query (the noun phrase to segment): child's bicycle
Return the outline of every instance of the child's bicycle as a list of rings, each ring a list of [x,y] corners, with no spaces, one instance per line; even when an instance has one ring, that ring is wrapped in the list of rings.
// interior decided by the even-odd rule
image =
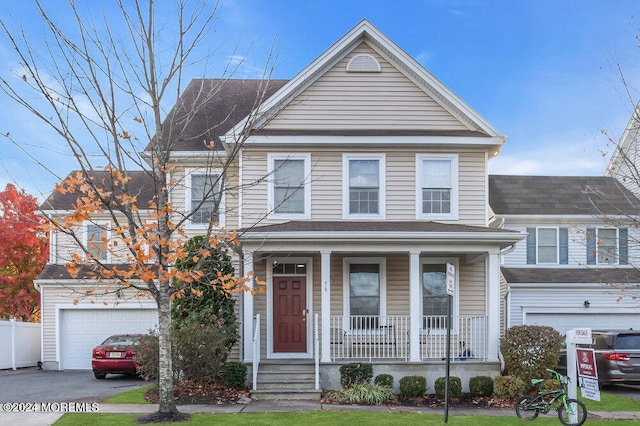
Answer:
[[[587,409],[583,403],[575,399],[568,398],[566,392],[566,385],[570,379],[553,370],[547,369],[560,384],[560,388],[549,392],[544,392],[541,385],[544,379],[533,379],[531,383],[538,386],[538,392],[537,396],[525,395],[518,400],[515,407],[516,413],[518,417],[526,420],[534,420],[541,412],[545,414],[558,402],[557,410],[559,419],[564,425],[571,426],[579,426],[583,424],[587,417]]]

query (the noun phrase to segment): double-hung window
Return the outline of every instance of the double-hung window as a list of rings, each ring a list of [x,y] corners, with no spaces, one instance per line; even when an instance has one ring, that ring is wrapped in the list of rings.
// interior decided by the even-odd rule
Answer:
[[[419,154],[416,158],[417,182],[416,188],[417,214],[417,219],[458,219],[458,155],[449,155],[431,154],[427,155]]]
[[[310,154],[292,154],[288,155],[270,154],[268,157],[270,178],[268,187],[269,207],[270,214],[282,218],[289,218],[306,219],[310,218],[310,193],[311,189],[310,180]]]
[[[207,227],[211,223],[216,223],[222,226],[224,208],[221,187],[221,175],[211,170],[194,170],[187,174],[187,186],[186,191],[188,195],[187,202],[187,211],[191,213],[190,224],[193,227]]]
[[[349,328],[368,328],[374,329],[383,324],[381,318],[386,314],[385,277],[385,263],[383,259],[360,258],[345,259],[344,268],[345,274],[344,280],[345,284],[344,294],[345,310],[351,318]]]
[[[624,265],[628,264],[628,232],[627,228],[587,228],[586,244],[587,246],[587,264],[593,265],[598,264],[606,265],[607,264],[617,264]]]
[[[85,239],[84,243],[86,251],[94,259],[102,262],[106,262],[110,261],[111,257],[109,250],[109,246],[111,235],[110,226],[108,222],[85,222]]]
[[[447,263],[451,263],[457,268],[457,263],[456,259],[428,259],[423,261],[422,266],[422,284],[421,289],[422,295],[422,301],[423,329],[430,332],[434,330],[446,330],[447,322],[447,308],[449,296],[446,291],[447,267]],[[453,302],[452,309],[455,311],[458,303]]]
[[[564,227],[535,227],[527,228],[527,264],[568,264],[568,228]]]
[[[343,192],[344,196],[344,218],[384,218],[385,212],[385,157],[381,154],[358,155],[346,154],[343,156],[344,184]]]

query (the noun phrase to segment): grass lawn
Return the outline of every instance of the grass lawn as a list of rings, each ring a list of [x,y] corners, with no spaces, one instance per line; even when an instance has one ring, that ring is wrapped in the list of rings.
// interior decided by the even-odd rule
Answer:
[[[194,414],[191,421],[181,424],[192,426],[215,424],[224,425],[301,425],[340,425],[347,424],[351,426],[392,425],[444,425],[443,415],[406,413],[384,413],[325,411],[313,411],[300,413],[250,413],[228,414]],[[70,413],[63,416],[55,425],[59,426],[92,424],[92,426],[111,425],[136,425],[137,414]],[[585,403],[588,411],[640,411],[640,402],[601,391],[601,402],[580,398]],[[522,426],[527,423],[517,418],[514,411],[513,416],[464,416],[450,415],[447,424],[456,425],[517,425]],[[109,398],[104,403],[121,404],[141,404],[146,403],[143,396],[148,387],[128,391]],[[640,420],[631,420],[617,421],[588,419],[588,425],[613,425],[617,426],[630,425],[640,426]],[[540,415],[535,421],[535,425],[560,425],[555,410],[547,415]]]
[[[144,387],[135,389],[118,394],[107,398],[104,402],[110,404],[145,404],[149,403],[144,399],[144,394],[149,388],[156,386],[154,385]]]
[[[621,411],[640,412],[640,401],[629,398],[618,396],[607,392],[601,391],[601,401],[596,401],[580,397],[580,390],[578,389],[579,400],[583,402],[587,408],[587,411]]]
[[[300,425],[341,425],[347,424],[354,426],[388,425],[393,426],[400,424],[409,426],[414,425],[444,425],[443,415],[403,413],[336,412],[332,411],[316,411],[299,413],[253,413],[231,414],[194,414],[190,422],[182,423],[176,423],[190,426],[211,425],[271,425],[275,426]],[[93,426],[110,425],[136,425],[136,415],[92,414],[66,414],[54,425],[59,426],[77,426],[89,424]],[[511,417],[488,416],[449,416],[448,425],[474,425],[483,426],[532,424],[516,417],[515,413]],[[630,420],[617,421],[588,419],[588,425],[640,425],[640,421]],[[555,412],[548,415],[540,415],[535,421],[535,425],[543,426],[560,424]]]

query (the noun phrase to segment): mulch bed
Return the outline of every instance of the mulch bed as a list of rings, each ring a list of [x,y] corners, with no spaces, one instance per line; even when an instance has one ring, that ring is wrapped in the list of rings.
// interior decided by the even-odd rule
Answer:
[[[250,397],[250,389],[230,389],[218,384],[202,385],[182,382],[174,387],[174,393],[177,404],[212,404],[216,405],[229,404],[246,404]],[[459,397],[449,399],[449,407],[456,408],[511,408],[515,405],[513,401],[499,399],[494,397],[473,397],[469,394],[463,394]],[[397,397],[393,400],[387,401],[383,405],[392,406],[444,408],[444,401],[438,398],[433,394],[429,394],[422,397],[415,398]],[[151,403],[158,403],[158,389],[154,387],[146,391],[145,399]],[[342,405],[342,404],[326,399],[323,394],[322,403],[327,404]]]
[[[246,403],[241,400],[251,397],[248,389],[230,389],[218,384],[200,385],[186,382],[182,382],[174,387],[174,396],[177,404],[213,404],[217,405],[228,404],[239,404]],[[145,392],[144,398],[151,403],[158,403],[159,396],[157,387],[153,387]]]

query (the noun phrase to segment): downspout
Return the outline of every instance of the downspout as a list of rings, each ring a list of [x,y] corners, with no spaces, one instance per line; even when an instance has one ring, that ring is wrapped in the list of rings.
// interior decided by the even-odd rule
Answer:
[[[508,303],[510,292],[510,287],[507,282],[507,290],[505,296],[503,300],[504,304],[504,319],[505,323],[504,326],[506,327],[508,323],[509,313],[509,303]],[[511,244],[511,245],[500,251],[501,262],[502,264],[502,257],[512,252],[515,248],[515,244]],[[500,363],[500,368],[502,374],[505,370],[505,362],[499,346],[498,352],[498,356]],[[502,218],[502,226],[504,223],[504,218]]]
[[[40,323],[40,339],[41,343],[40,358],[40,363],[37,365],[41,366],[44,364],[43,359],[44,361],[44,357],[43,353],[44,349],[43,335],[44,333],[42,325],[43,307],[43,290],[41,285],[36,282],[38,281],[34,281],[34,287],[40,294],[40,316],[41,314]]]

